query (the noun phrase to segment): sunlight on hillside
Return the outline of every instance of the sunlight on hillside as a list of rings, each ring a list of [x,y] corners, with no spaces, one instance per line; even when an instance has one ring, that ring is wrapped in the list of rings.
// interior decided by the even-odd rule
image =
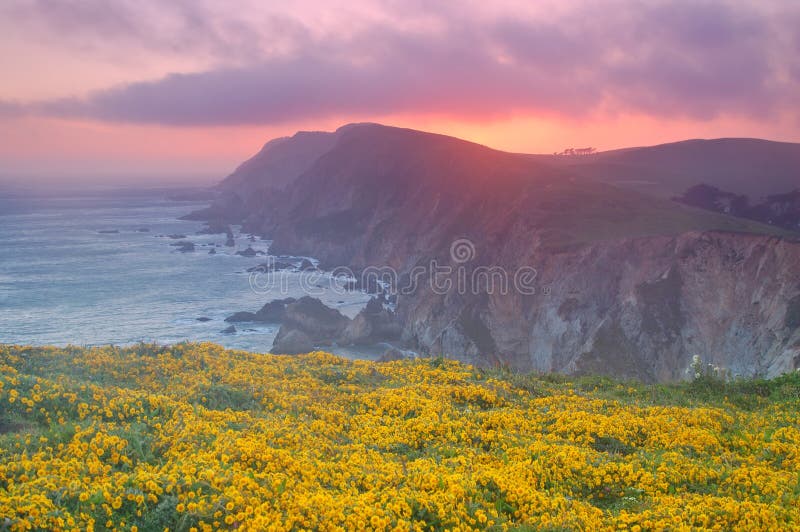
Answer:
[[[800,523],[800,399],[800,382],[794,374],[773,381],[646,386],[595,378],[573,379],[516,375],[499,370],[485,371],[442,359],[380,363],[344,360],[322,352],[296,357],[267,356],[227,350],[213,344],[185,344],[169,347],[142,345],[130,348],[65,349],[0,346],[0,529],[244,530],[436,530],[453,529],[640,530],[708,528],[767,530],[788,529]]]

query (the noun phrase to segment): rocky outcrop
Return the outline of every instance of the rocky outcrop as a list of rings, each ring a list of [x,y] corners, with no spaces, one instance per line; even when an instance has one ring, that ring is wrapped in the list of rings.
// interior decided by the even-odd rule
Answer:
[[[379,298],[372,298],[362,310],[347,325],[339,337],[338,343],[345,345],[366,345],[389,341],[398,340],[402,333],[402,327],[394,313],[386,309]]]
[[[228,316],[224,321],[232,323],[252,322],[267,323],[280,323],[281,326],[274,341],[273,351],[283,353],[303,352],[297,345],[333,345],[367,345],[390,341],[398,341],[402,333],[402,327],[395,314],[384,307],[381,299],[373,298],[352,321],[336,310],[325,305],[317,299],[306,296],[298,300],[287,298],[269,302],[256,312],[241,311]]]
[[[293,342],[307,338],[312,343],[316,345],[329,344],[340,336],[347,326],[349,319],[336,310],[326,306],[318,299],[306,296],[296,301],[286,305],[284,318],[274,341],[272,351],[288,353],[287,349],[294,347]],[[298,335],[293,333],[301,333],[305,336]]]
[[[254,257],[258,255],[259,254],[263,254],[263,252],[259,252],[254,249],[250,246],[249,246],[244,250],[235,252],[236,255],[247,257]]]
[[[285,354],[289,355],[307,353],[314,350],[315,345],[313,340],[304,332],[296,329],[286,330],[282,329],[283,333],[279,332],[273,343],[272,352],[276,354]]]
[[[402,333],[402,328],[395,315],[384,307],[378,299],[373,298],[361,312],[352,320],[344,316],[338,311],[326,306],[317,299],[306,296],[294,302],[287,303],[281,320],[282,324],[274,341],[273,352],[288,353],[287,349],[293,348],[295,340],[308,338],[314,345],[370,345],[388,341],[399,340]],[[303,336],[289,333],[301,332]]]
[[[239,311],[225,318],[225,322],[234,322],[232,323],[241,322],[252,322],[256,321],[256,313],[245,311]]]
[[[381,363],[397,361],[402,360],[409,358],[402,350],[395,348],[389,348],[375,361]]]
[[[293,298],[286,298],[269,302],[256,312],[248,312],[244,311],[235,313],[224,320],[227,322],[251,322],[274,323],[279,323],[283,321],[286,316],[286,306],[297,301]]]
[[[194,252],[196,249],[195,244],[189,241],[180,241],[175,243],[169,244],[172,246],[178,248],[175,250],[183,253],[190,252]]]

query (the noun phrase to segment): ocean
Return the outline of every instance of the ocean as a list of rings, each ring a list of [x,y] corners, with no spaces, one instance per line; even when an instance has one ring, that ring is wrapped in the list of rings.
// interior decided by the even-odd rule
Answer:
[[[237,333],[222,333],[230,324],[223,319],[237,311],[255,311],[270,300],[309,294],[352,318],[370,298],[365,293],[340,291],[324,275],[313,278],[298,272],[281,272],[259,278],[255,289],[246,270],[267,260],[264,256],[245,257],[234,254],[249,247],[266,253],[270,242],[257,239],[253,241],[234,226],[235,248],[224,246],[226,235],[198,235],[204,224],[178,218],[208,203],[170,200],[165,190],[97,190],[57,194],[0,193],[0,343],[40,345],[127,345],[139,342],[173,343],[183,341],[212,341],[229,348],[268,353],[278,329],[278,324],[236,324]],[[332,348],[334,352],[348,357],[375,358],[380,352]],[[185,240],[195,243],[195,251],[183,253],[170,244]],[[168,236],[186,235],[183,240]]]

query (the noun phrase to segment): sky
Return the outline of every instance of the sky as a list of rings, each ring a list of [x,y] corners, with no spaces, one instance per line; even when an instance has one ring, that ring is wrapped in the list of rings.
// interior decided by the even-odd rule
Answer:
[[[552,1],[297,0],[291,2],[180,0],[3,0],[0,4],[0,180],[193,183],[206,184],[221,179],[268,140],[300,130],[332,130],[345,123],[370,121],[449,134],[510,151],[548,154],[569,147],[613,148],[655,144],[689,138],[753,137],[800,142],[800,3],[794,0]]]

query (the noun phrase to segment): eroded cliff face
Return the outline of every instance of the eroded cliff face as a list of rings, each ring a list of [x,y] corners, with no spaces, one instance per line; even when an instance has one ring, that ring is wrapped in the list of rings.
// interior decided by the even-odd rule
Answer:
[[[503,363],[515,368],[570,373],[602,373],[654,381],[683,379],[694,355],[733,374],[773,376],[800,366],[800,244],[773,237],[737,234],[693,232],[674,237],[652,237],[602,242],[564,253],[529,253],[512,262],[535,267],[537,294],[524,295],[512,289],[506,294],[437,295],[424,286],[413,297],[401,298],[399,312],[405,324],[404,338],[421,349],[482,364]]]
[[[264,173],[304,170],[280,190],[260,181],[257,165],[247,168],[247,185],[234,183],[203,216],[241,224],[248,230],[273,239],[272,252],[315,256],[324,267],[392,268],[402,289],[415,267],[430,268],[432,262],[472,271],[476,268],[501,268],[509,284],[507,291],[471,287],[438,293],[423,279],[411,293],[400,293],[397,306],[397,325],[408,345],[434,355],[442,354],[485,365],[506,364],[514,368],[575,373],[602,373],[659,381],[683,378],[693,355],[738,375],[774,375],[797,367],[800,344],[800,246],[787,231],[734,217],[679,205],[674,202],[586,178],[528,156],[500,152],[457,139],[372,124],[348,126],[337,131],[330,149],[316,156],[325,142],[292,148],[302,137],[277,145],[286,155]],[[535,268],[535,295],[511,287],[515,271]],[[475,255],[468,261],[454,264],[450,244],[464,237],[474,246]],[[297,163],[307,151],[317,157],[307,165]]]

